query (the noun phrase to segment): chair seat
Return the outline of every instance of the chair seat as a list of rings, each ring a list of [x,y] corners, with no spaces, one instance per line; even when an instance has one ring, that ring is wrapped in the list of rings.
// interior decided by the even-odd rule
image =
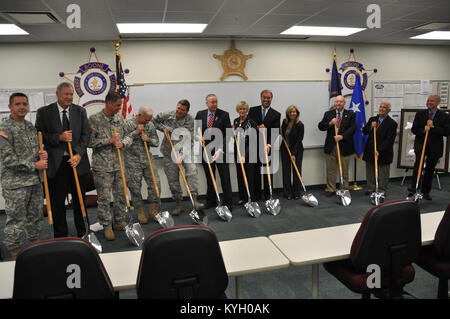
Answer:
[[[358,273],[352,264],[350,259],[345,259],[347,260],[343,260],[332,262],[324,263],[324,267],[328,272],[334,276],[349,289],[354,292],[362,294],[371,292],[373,289],[367,287],[367,279],[372,273]],[[413,265],[409,265],[404,267],[402,272],[401,279],[404,284],[408,283],[413,281],[415,276],[415,271]],[[391,286],[391,281],[389,277],[382,277],[381,282],[381,288],[385,288]]]
[[[437,254],[435,249],[433,245],[429,245],[422,248],[419,256],[415,263],[419,266],[438,278],[447,279],[447,281],[450,277],[450,260],[442,260]]]

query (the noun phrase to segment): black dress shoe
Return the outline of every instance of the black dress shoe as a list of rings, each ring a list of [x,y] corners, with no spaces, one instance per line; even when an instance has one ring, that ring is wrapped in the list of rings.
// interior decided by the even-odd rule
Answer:
[[[367,194],[367,196],[372,194],[374,192],[370,191],[366,191],[365,194],[366,196]]]
[[[432,200],[431,196],[428,194],[423,194],[423,198],[427,200]]]
[[[330,197],[334,195],[336,193],[334,192],[325,191],[325,196]]]
[[[217,203],[213,202],[207,202],[204,207],[204,209],[213,208],[211,207],[216,207],[217,205]]]

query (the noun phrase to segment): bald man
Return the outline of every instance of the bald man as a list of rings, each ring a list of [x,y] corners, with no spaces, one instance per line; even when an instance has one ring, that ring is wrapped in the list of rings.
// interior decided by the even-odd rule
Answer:
[[[425,157],[424,161],[426,166],[422,182],[420,188],[424,199],[429,200],[433,199],[429,194],[431,190],[433,174],[439,158],[442,157],[444,145],[443,138],[447,134],[449,125],[448,115],[437,108],[440,103],[440,97],[436,95],[430,95],[426,103],[427,109],[416,113],[411,130],[412,133],[416,135],[414,143],[414,150],[416,158],[410,187],[408,189],[409,193],[408,197],[413,195],[416,191],[416,185],[418,170],[426,132],[428,131],[428,139],[425,150]]]

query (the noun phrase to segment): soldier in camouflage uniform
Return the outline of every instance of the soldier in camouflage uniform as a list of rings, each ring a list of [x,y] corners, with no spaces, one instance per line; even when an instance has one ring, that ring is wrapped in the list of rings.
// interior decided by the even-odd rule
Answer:
[[[154,125],[151,121],[153,114],[152,109],[148,106],[141,106],[136,117],[126,120],[124,124],[124,133],[127,135],[134,131],[137,133],[133,138],[132,144],[124,148],[124,156],[126,168],[126,174],[127,184],[130,191],[133,204],[137,208],[138,214],[138,221],[143,224],[149,223],[144,212],[144,205],[141,192],[142,184],[142,177],[146,181],[150,206],[149,217],[156,221],[158,201],[146,153],[144,142],[147,142],[151,147],[159,147],[159,139]],[[155,177],[158,189],[160,189],[160,184],[158,176],[155,170]]]
[[[115,240],[115,235],[112,229],[120,231],[128,224],[125,222],[126,204],[117,150],[126,146],[131,145],[134,136],[137,135],[135,131],[126,136],[123,129],[124,119],[119,113],[122,107],[123,100],[118,93],[112,92],[107,95],[105,101],[105,108],[101,111],[93,115],[89,119],[90,127],[92,131],[89,144],[88,146],[93,149],[92,158],[92,166],[94,174],[94,181],[98,197],[98,221],[104,228],[105,238],[108,240]],[[113,215],[110,211],[110,207],[111,191],[114,200],[113,207]],[[117,128],[117,134],[113,133],[114,128]]]
[[[179,153],[178,157],[182,160],[185,175],[195,203],[196,209],[201,209],[204,205],[197,201],[198,190],[197,169],[193,159],[194,127],[194,119],[188,114],[190,106],[189,100],[182,100],[177,103],[177,107],[175,111],[159,113],[153,120],[156,128],[169,133],[175,148]],[[182,200],[183,196],[179,179],[179,170],[175,159],[172,155],[172,149],[170,143],[166,137],[164,137],[160,150],[164,157],[164,171],[167,177],[173,198],[176,202],[176,208],[170,213],[173,215],[179,215],[183,210]],[[180,147],[187,138],[189,138],[185,147]]]
[[[44,151],[39,151],[39,145],[37,132],[33,124],[24,119],[29,110],[28,97],[22,93],[15,93],[10,96],[9,106],[11,113],[9,119],[0,123],[0,160],[2,191],[5,202],[5,210],[7,217],[4,233],[4,244],[11,254],[14,260],[22,246],[21,235],[25,230],[28,241],[35,242],[39,241],[41,228],[43,197],[42,185],[39,171],[46,169],[48,154]]]

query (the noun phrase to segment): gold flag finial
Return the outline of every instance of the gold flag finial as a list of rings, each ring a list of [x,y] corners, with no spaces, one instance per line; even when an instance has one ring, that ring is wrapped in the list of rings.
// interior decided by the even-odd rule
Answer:
[[[119,41],[114,42],[114,45],[116,53],[117,53],[122,42],[122,40],[117,40]]]

